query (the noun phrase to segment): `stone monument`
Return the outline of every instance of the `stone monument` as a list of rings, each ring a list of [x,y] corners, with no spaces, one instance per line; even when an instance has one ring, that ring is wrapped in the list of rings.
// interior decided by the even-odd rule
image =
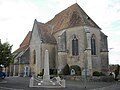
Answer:
[[[43,81],[50,81],[49,66],[49,54],[47,49],[45,52],[44,67],[44,72],[43,77]]]
[[[44,64],[44,71],[43,78],[35,77],[36,76],[32,77],[31,77],[29,85],[29,87],[39,87],[52,88],[65,88],[65,80],[61,80],[59,76],[57,77],[53,77],[55,78],[50,79],[49,68],[49,54],[48,50],[45,50]]]

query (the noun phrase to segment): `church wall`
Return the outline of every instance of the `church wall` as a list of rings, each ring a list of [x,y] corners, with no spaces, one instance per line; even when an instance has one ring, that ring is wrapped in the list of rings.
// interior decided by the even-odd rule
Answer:
[[[89,27],[89,29],[88,29],[92,37],[93,33],[95,36],[96,52],[96,55],[91,55],[92,60],[92,64],[93,72],[96,71],[101,71],[101,63],[100,50],[100,40],[101,38],[100,33],[100,29],[94,28],[93,27]]]
[[[67,41],[66,39],[67,43],[67,52],[68,50],[67,58],[67,62],[70,66],[73,65],[77,65],[81,67],[82,69],[84,66],[84,62],[85,64],[84,59],[85,55],[84,57],[84,51],[86,47],[86,41],[85,43],[86,38],[85,33],[83,29],[83,27],[73,27],[75,28],[71,28],[67,30],[66,29],[66,34],[67,38],[66,36]],[[72,55],[72,45],[73,35],[76,35],[78,40],[78,48],[79,50],[78,49],[79,55],[75,56]]]
[[[33,27],[31,40],[30,43],[30,63],[31,75],[36,75],[41,73],[43,69],[44,65],[44,60],[45,50],[47,49],[49,52],[50,64],[49,62],[50,69],[55,69],[56,65],[56,60],[55,62],[56,58],[56,51],[55,53],[56,45],[54,44],[46,43],[45,44],[41,38],[39,29],[38,28],[36,22],[35,22]]]
[[[106,73],[108,72],[108,67],[109,63],[108,60],[109,62],[108,57],[108,49],[107,36],[105,34],[101,32],[101,45],[100,49],[101,55],[101,68],[102,66],[101,70]]]
[[[35,23],[33,27],[32,35],[30,43],[30,65],[31,73],[32,75],[36,74],[36,75],[40,73],[41,71],[41,67],[42,63],[40,62],[41,58],[41,54],[40,50],[41,46],[41,41],[38,29],[36,23]],[[35,50],[36,56],[35,54],[36,62],[35,64],[34,62],[33,53]]]
[[[109,65],[108,60],[108,51],[107,36],[103,33],[101,33],[103,32],[98,29],[94,28],[90,27],[92,28],[89,28],[89,30],[92,36],[92,34],[94,34],[96,39],[96,48],[97,52],[96,55],[92,55],[92,62],[93,66],[92,64],[93,68],[93,71],[107,72],[108,68],[108,63]]]
[[[84,67],[86,60],[85,51],[83,51],[87,48],[86,33],[87,31],[90,32],[90,39],[91,41],[91,37],[94,33],[95,37],[96,43],[96,55],[91,55],[92,62],[92,66],[93,72],[96,71],[100,71],[101,73],[102,67],[102,63],[105,61],[101,61],[101,58],[104,59],[102,58],[106,59],[105,55],[106,56],[108,56],[107,54],[101,55],[100,48],[101,50],[101,34],[100,36],[101,32],[100,29],[95,28],[87,26],[83,26],[85,27],[77,27],[66,29],[65,29],[54,34],[55,37],[58,43],[58,36],[62,35],[62,33],[66,31],[66,51],[64,52],[58,52],[58,63],[61,63],[59,64],[62,68],[63,66],[61,65],[65,65],[68,64],[69,66],[73,65],[77,65],[81,67],[82,70],[85,66]],[[79,51],[79,55],[77,56],[73,56],[72,53],[72,44],[73,34],[75,34],[76,35],[78,39],[78,43],[79,47],[78,46]],[[104,63],[104,68],[106,64],[107,66],[107,60],[105,64]],[[62,58],[59,58],[60,57]]]
[[[68,64],[69,66],[73,65],[77,65],[81,67],[84,67],[84,51],[86,46],[85,37],[86,39],[85,34],[85,33],[83,29],[83,27],[75,27],[73,28],[65,29],[62,31],[58,32],[55,34],[54,35],[58,43],[58,36],[60,36],[65,30],[66,32],[66,51],[64,52],[58,52],[58,61],[60,66],[58,66],[63,68],[65,66],[62,66]],[[78,50],[79,48],[78,52],[79,50],[79,55],[75,56],[72,55],[72,43],[73,35],[76,35],[78,40],[78,47],[79,45]]]
[[[106,74],[107,74],[109,70],[108,69],[109,65],[108,67],[109,64],[108,59],[108,52],[101,52],[101,71]]]
[[[44,58],[45,54],[45,50],[48,50],[49,54],[49,65],[50,69],[55,69],[56,65],[56,60],[55,62],[56,58],[56,54],[55,50],[56,52],[55,48],[56,50],[56,45],[52,44],[47,43],[49,44],[47,44],[43,43],[41,48],[42,56],[42,66],[41,66],[43,70],[44,66],[44,60],[45,56]]]
[[[30,49],[27,49],[21,57],[20,59],[20,63],[23,64],[29,64],[30,56]]]

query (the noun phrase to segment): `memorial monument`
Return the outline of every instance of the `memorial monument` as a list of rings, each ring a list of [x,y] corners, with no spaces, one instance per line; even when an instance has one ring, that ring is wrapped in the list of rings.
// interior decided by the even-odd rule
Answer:
[[[54,77],[51,79],[50,80],[49,67],[49,54],[48,50],[45,50],[44,64],[44,71],[43,78],[35,77],[36,76],[31,77],[29,87],[39,87],[52,88],[65,88],[65,80],[61,80],[59,76],[58,77]]]
[[[44,59],[45,57],[44,62],[44,68],[43,81],[50,81],[49,68],[49,54],[47,49],[45,52],[45,56]]]

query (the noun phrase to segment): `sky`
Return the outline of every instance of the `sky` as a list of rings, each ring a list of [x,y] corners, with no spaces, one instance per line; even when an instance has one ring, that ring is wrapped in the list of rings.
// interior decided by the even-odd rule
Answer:
[[[120,22],[120,0],[0,0],[0,38],[2,42],[9,42],[13,47],[12,51],[16,50],[22,42],[25,37],[29,31],[32,31],[33,24],[35,19],[37,19],[37,21],[44,23],[52,19],[56,14],[65,9],[71,5],[77,2],[84,11],[91,17],[93,21],[95,21],[98,26],[102,28],[102,32],[104,32],[108,37],[109,56],[109,64],[120,64]]]

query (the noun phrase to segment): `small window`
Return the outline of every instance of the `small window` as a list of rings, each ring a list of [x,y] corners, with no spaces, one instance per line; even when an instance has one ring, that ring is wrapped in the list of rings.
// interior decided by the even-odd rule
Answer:
[[[34,49],[33,54],[33,64],[36,64],[36,51]]]
[[[73,55],[77,56],[79,52],[78,51],[78,38],[77,40],[76,35],[73,35],[72,46],[72,55]]]

